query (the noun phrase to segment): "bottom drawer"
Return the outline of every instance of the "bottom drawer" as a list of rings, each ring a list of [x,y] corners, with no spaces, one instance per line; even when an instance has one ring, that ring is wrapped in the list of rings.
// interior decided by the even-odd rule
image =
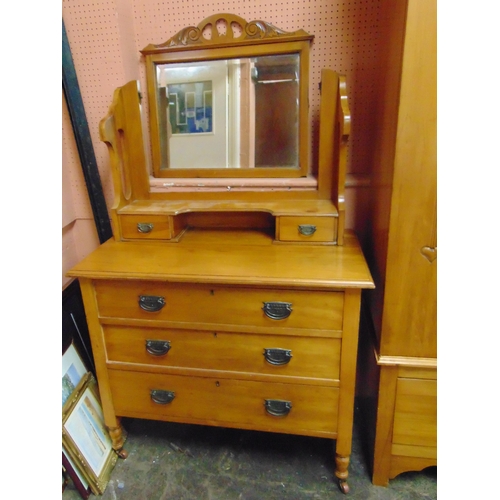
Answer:
[[[124,416],[209,425],[215,425],[247,429],[308,435],[323,437],[335,437],[337,430],[338,396],[339,392],[338,388],[333,387],[287,384],[224,379],[204,378],[109,370],[109,376],[115,412],[120,416]]]
[[[436,452],[437,442],[437,380],[398,378],[397,385],[394,416],[393,439],[393,445],[398,449],[393,454],[403,454],[412,456],[416,453],[414,447],[418,447],[422,452],[422,446],[433,450],[427,452],[427,458],[437,458]]]

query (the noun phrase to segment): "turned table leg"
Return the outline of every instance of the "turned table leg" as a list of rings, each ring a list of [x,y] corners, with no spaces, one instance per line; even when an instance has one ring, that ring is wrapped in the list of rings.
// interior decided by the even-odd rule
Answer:
[[[348,468],[350,461],[350,456],[343,456],[336,454],[335,460],[336,466],[335,474],[338,480],[338,484],[341,491],[346,495],[349,491],[349,486],[347,482],[348,474]]]
[[[126,438],[126,434],[124,430],[119,421],[118,422],[118,426],[113,428],[109,427],[108,429],[110,436],[112,440],[112,447],[119,457],[124,459],[128,457],[128,452],[123,448]]]

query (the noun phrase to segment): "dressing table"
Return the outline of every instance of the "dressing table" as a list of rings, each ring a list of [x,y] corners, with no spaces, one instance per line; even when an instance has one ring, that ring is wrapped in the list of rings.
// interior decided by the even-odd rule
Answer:
[[[116,89],[110,109],[100,124],[101,139],[108,145],[115,191],[111,214],[114,236],[67,273],[80,281],[89,328],[105,420],[118,455],[126,457],[120,416],[310,436],[335,439],[336,477],[343,492],[348,493],[348,468],[351,449],[361,289],[375,287],[354,233],[345,229],[344,191],[347,141],[350,123],[345,79],[331,70],[322,70],[318,165],[311,167],[308,97],[310,35],[301,30],[290,34],[262,21],[248,22],[232,14],[217,14],[183,30],[161,45],[148,45],[142,52],[146,66],[151,168],[143,130],[140,88],[136,80]]]

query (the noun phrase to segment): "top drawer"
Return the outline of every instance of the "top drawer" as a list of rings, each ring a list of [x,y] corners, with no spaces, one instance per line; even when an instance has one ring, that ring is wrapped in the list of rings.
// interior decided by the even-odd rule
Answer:
[[[131,282],[116,280],[118,281],[96,281],[95,286],[100,316],[105,317],[165,321],[176,323],[187,323],[190,328],[195,324],[202,326],[228,325],[264,329],[287,328],[330,330],[342,330],[342,324],[344,296],[343,292],[231,287],[190,284],[158,283],[145,281]]]

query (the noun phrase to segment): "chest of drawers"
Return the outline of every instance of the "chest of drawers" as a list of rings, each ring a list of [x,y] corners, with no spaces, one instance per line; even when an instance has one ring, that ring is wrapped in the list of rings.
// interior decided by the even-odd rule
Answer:
[[[149,113],[149,142],[144,139],[140,83],[133,80],[115,90],[109,111],[100,123],[100,138],[108,147],[115,194],[111,214],[114,240],[105,243],[68,273],[80,280],[90,332],[104,415],[116,450],[124,457],[121,416],[330,438],[336,441],[336,476],[342,491],[346,492],[351,446],[361,290],[375,286],[354,234],[345,230],[345,182],[350,118],[345,77],[325,67],[321,74],[317,161],[312,162],[309,108],[309,49],[313,36],[300,29],[290,33],[259,20],[248,23],[237,15],[221,13],[186,28],[162,44],[151,44],[143,49]],[[191,83],[203,83],[197,79],[221,81],[209,89],[193,93]],[[175,108],[179,95],[185,94],[187,124]]]
[[[131,242],[108,241],[69,272],[80,280],[89,327],[106,424],[112,436],[114,448],[124,455],[120,416],[323,437],[336,440],[336,477],[346,482],[351,444],[360,300],[361,289],[374,287],[356,238],[347,232],[344,246],[308,246],[298,243],[276,244],[272,237],[250,231],[230,232],[189,230],[178,243],[145,241]]]

